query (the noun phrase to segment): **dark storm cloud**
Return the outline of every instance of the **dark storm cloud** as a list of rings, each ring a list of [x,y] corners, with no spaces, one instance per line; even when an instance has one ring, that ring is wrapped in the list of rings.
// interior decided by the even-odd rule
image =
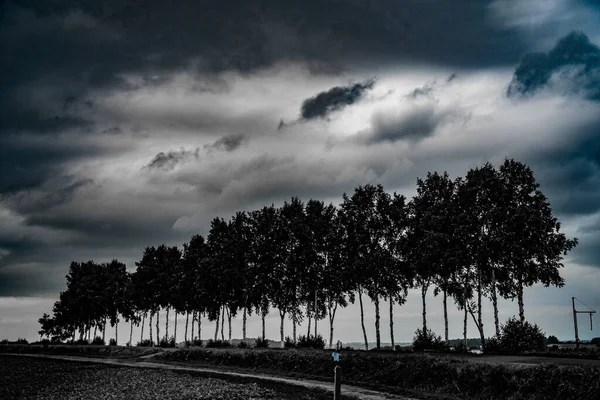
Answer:
[[[50,214],[39,213],[28,216],[25,222],[27,226],[47,228],[69,232],[76,234],[77,238],[69,242],[74,246],[80,246],[107,247],[116,246],[120,248],[136,246],[140,249],[147,245],[163,240],[167,234],[171,240],[173,236],[171,229],[173,224],[177,218],[173,215],[164,215],[150,219],[143,215],[101,215],[86,215],[80,212],[63,211]],[[149,206],[147,211],[152,211]]]
[[[433,82],[425,84],[424,86],[417,88],[416,88],[405,97],[416,99],[420,97],[431,97],[435,87],[436,83],[434,80]]]
[[[509,97],[533,95],[544,87],[555,86],[567,94],[580,94],[591,100],[600,101],[600,47],[590,42],[588,37],[583,32],[572,32],[556,42],[556,46],[547,53],[532,53],[527,55],[515,71],[513,79],[507,91]]]
[[[173,73],[191,69],[200,82],[225,70],[248,73],[281,61],[306,62],[314,73],[328,73],[345,68],[364,65],[381,65],[401,60],[459,66],[512,63],[520,45],[516,32],[496,27],[486,21],[488,1],[401,2],[389,0],[375,2],[306,0],[242,0],[233,2],[133,0],[112,1],[72,0],[13,0],[3,5],[0,28],[0,52],[7,55],[0,64],[2,87],[0,91],[0,138],[20,132],[52,134],[66,130],[94,133],[94,123],[84,116],[86,108],[94,108],[93,92],[130,91],[140,87],[158,85],[169,81]],[[2,181],[3,188],[39,185],[62,163],[69,161],[77,154],[54,154],[46,164],[44,158],[35,160],[37,153],[21,149],[19,156],[20,170],[1,169],[11,179]],[[130,75],[137,77],[136,84],[126,78]],[[22,183],[14,181],[21,172]]]
[[[437,111],[433,105],[423,105],[415,108],[405,113],[394,114],[388,113],[376,113],[372,118],[372,126],[368,131],[359,133],[357,139],[361,142],[368,144],[374,144],[384,142],[395,142],[401,140],[410,140],[417,141],[432,135],[445,118],[446,114],[441,112]]]
[[[572,253],[572,258],[575,263],[591,266],[598,268],[600,268],[600,235],[596,234],[586,235],[578,235],[579,243]]]
[[[146,167],[150,169],[156,169],[171,170],[175,168],[178,164],[185,161],[194,155],[197,158],[199,155],[199,148],[196,148],[195,151],[181,149],[178,151],[159,152],[151,161]]]
[[[131,0],[104,2],[85,0],[15,0],[4,7],[0,29],[0,51],[11,55],[0,64],[3,86],[0,98],[0,119],[6,131],[16,127],[47,130],[53,125],[78,123],[77,118],[51,115],[30,119],[27,115],[38,112],[39,105],[31,101],[40,88],[54,90],[47,102],[63,105],[71,98],[85,98],[90,89],[131,90],[138,87],[124,78],[124,74],[135,74],[143,79],[138,85],[151,85],[168,81],[171,73],[193,67],[200,76],[226,70],[235,70],[247,73],[282,60],[307,62],[313,71],[329,71],[355,65],[377,65],[397,61],[421,62],[465,66],[512,63],[521,52],[516,32],[499,28],[487,20],[487,1],[400,2],[389,0],[375,2],[306,0],[247,0],[231,2],[196,1],[186,0],[172,2]]]
[[[98,156],[110,152],[107,148],[79,143],[69,142],[51,137],[38,143],[31,143],[16,135],[0,136],[0,196],[13,194],[23,190],[30,190],[41,186],[50,179],[63,175],[63,167],[66,162]]]
[[[213,143],[209,145],[205,145],[205,149],[209,151],[213,150],[231,152],[237,149],[249,140],[245,134],[233,134],[224,136]]]
[[[48,270],[43,273],[40,273],[39,265],[19,265],[18,268],[0,268],[0,296],[15,296],[19,297],[24,296],[56,296],[56,293],[64,287],[64,273],[58,273],[54,270]]]
[[[93,185],[94,181],[90,179],[77,179],[72,176],[63,175],[49,179],[44,185],[37,188],[18,192],[11,195],[6,195],[3,197],[4,203],[12,210],[22,214],[26,214],[38,212],[44,212],[56,206],[67,204],[72,200],[79,190],[83,189],[89,185]]]
[[[192,158],[198,159],[200,155],[200,148],[196,146],[195,150],[189,150],[182,148],[177,151],[160,152],[143,168],[154,169],[161,169],[167,171],[173,170],[178,165]],[[204,145],[204,150],[207,152],[216,151],[233,152],[249,140],[244,134],[233,134],[224,136],[210,144]]]
[[[554,209],[558,214],[569,217],[580,215],[590,215],[600,211],[600,114],[597,118],[586,125],[570,132],[568,141],[550,151],[542,151],[530,158],[536,175],[542,184],[542,188],[551,200]]]
[[[308,120],[327,117],[331,113],[340,110],[345,107],[353,104],[360,100],[366,91],[372,89],[375,83],[375,78],[363,82],[344,86],[340,86],[334,87],[326,91],[320,93],[315,96],[303,101],[301,108],[301,119]]]

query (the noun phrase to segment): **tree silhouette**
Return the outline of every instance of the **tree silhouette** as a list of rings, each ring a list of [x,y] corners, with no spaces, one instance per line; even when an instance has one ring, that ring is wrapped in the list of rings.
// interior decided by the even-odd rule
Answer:
[[[446,172],[442,175],[435,173],[428,173],[425,180],[417,179],[417,193],[409,204],[410,220],[407,241],[407,250],[406,254],[415,271],[415,278],[416,286],[421,288],[423,325],[423,332],[427,332],[426,303],[426,295],[429,287],[437,281],[444,292],[444,306],[446,306],[445,298],[448,287],[445,282],[449,280],[449,275],[447,271],[450,267],[447,261],[447,254],[450,244],[452,227],[449,223],[449,209],[453,191],[453,184]],[[444,310],[445,320],[447,320],[447,311]]]
[[[149,337],[153,343],[153,321],[155,317],[156,343],[160,342],[160,309],[166,310],[164,338],[169,339],[169,311],[175,311],[173,337],[177,339],[178,314],[186,314],[184,341],[188,342],[189,316],[192,315],[192,340],[197,320],[200,339],[202,316],[215,322],[215,341],[220,327],[223,340],[226,315],[232,340],[232,320],[242,310],[242,338],[246,339],[247,317],[254,313],[262,319],[262,339],[266,338],[265,319],[271,307],[277,307],[281,318],[280,333],[283,347],[285,316],[292,320],[294,342],[298,325],[307,317],[309,337],[314,322],[314,336],[318,334],[318,321],[328,316],[330,326],[329,345],[333,345],[334,321],[338,307],[344,307],[358,297],[365,348],[368,349],[362,294],[367,294],[374,304],[377,348],[381,347],[380,302],[382,298],[389,302],[391,342],[394,346],[394,305],[403,305],[409,288],[420,287],[423,307],[423,332],[428,335],[426,293],[433,286],[435,295],[443,294],[445,337],[448,341],[447,297],[452,296],[463,313],[463,340],[467,346],[467,320],[470,313],[484,343],[482,299],[487,296],[493,303],[495,326],[498,335],[498,295],[518,301],[520,321],[524,321],[523,289],[534,284],[561,286],[565,283],[560,273],[563,257],[578,244],[577,239],[568,239],[560,230],[560,225],[528,166],[508,158],[497,171],[490,162],[468,171],[465,177],[451,181],[447,173],[428,173],[426,179],[417,179],[417,193],[407,205],[405,196],[386,193],[381,185],[358,186],[350,197],[344,193],[340,207],[312,199],[305,204],[295,196],[278,208],[272,205],[248,213],[239,211],[227,221],[219,217],[212,219],[207,239],[195,234],[181,251],[175,246],[146,247],[134,273],[128,273],[125,264],[115,260],[99,264],[92,261],[70,263],[65,287],[53,307],[52,316],[45,314],[39,319],[41,336],[56,341],[74,340],[78,331],[80,340],[89,340],[93,330],[100,329],[105,340],[107,321],[115,328],[115,340],[118,341],[118,324],[121,319],[130,322],[129,345],[132,341],[133,325],[141,323],[140,341],[144,340],[144,324],[148,317]]]
[[[264,207],[260,210],[254,211],[250,214],[250,227],[252,239],[250,253],[250,275],[253,280],[251,303],[256,311],[261,314],[262,326],[262,339],[265,340],[265,318],[273,301],[272,292],[280,284],[274,272],[283,265],[284,259],[281,249],[284,243],[280,214],[278,209],[273,205]]]
[[[530,168],[523,163],[507,158],[499,169],[502,186],[502,196],[499,213],[504,217],[499,221],[501,231],[504,232],[502,261],[507,271],[508,279],[499,284],[499,291],[505,297],[518,300],[520,322],[525,322],[523,296],[523,288],[540,282],[547,287],[551,285],[559,287],[564,286],[564,279],[559,275],[563,257],[578,244],[577,238],[567,239],[564,233],[560,233],[560,223],[553,217],[551,207],[545,195],[541,192]]]
[[[381,185],[367,185],[356,188],[351,198],[344,194],[341,209],[341,220],[345,230],[344,240],[345,240],[346,257],[352,264],[355,283],[361,309],[361,322],[365,343],[365,348],[368,349],[368,342],[364,325],[364,311],[361,293],[366,292],[375,305],[375,321],[377,348],[380,348],[380,315],[379,306],[381,297],[386,295],[385,287],[381,278],[387,274],[386,267],[390,266],[391,252],[385,242],[386,232],[391,224],[387,211],[390,206],[391,200],[390,195],[386,193]]]

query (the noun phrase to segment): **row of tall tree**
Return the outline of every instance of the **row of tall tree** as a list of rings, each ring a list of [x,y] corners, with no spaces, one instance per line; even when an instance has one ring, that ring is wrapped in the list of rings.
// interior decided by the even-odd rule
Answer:
[[[307,319],[309,334],[313,323],[315,335],[319,321],[328,318],[330,331],[329,342],[332,346],[336,310],[358,300],[365,348],[368,342],[364,321],[364,296],[374,303],[376,342],[380,347],[380,304],[383,299],[389,304],[391,339],[394,343],[393,306],[404,304],[409,289],[421,289],[423,331],[427,331],[427,312],[426,295],[429,290],[442,297],[445,327],[444,337],[448,340],[448,298],[464,311],[463,336],[466,344],[468,315],[472,316],[481,339],[485,341],[481,301],[488,297],[493,305],[495,334],[499,334],[498,297],[517,300],[520,320],[525,321],[523,288],[536,284],[564,286],[560,273],[563,257],[577,245],[577,239],[566,238],[530,168],[522,162],[507,159],[497,170],[491,163],[469,170],[466,176],[451,180],[447,173],[428,173],[425,179],[417,179],[417,194],[409,201],[401,194],[385,192],[381,185],[358,186],[352,195],[345,194],[339,207],[316,200],[303,202],[295,196],[278,208],[273,205],[249,212],[238,212],[228,220],[213,218],[207,237],[195,235],[181,249],[164,245],[146,248],[134,272],[128,273],[124,265],[116,260],[104,264],[72,262],[66,288],[53,308],[54,317],[46,315],[40,319],[43,334],[64,338],[90,335],[91,329],[105,331],[107,320],[115,327],[120,317],[135,324],[148,324],[149,339],[154,341],[152,322],[154,318],[156,342],[160,337],[160,310],[167,312],[164,337],[169,338],[169,312],[186,316],[185,341],[188,337],[189,318],[200,338],[202,317],[216,322],[215,341],[220,327],[222,340],[227,319],[231,339],[231,319],[242,315],[242,336],[245,340],[247,317],[254,313],[262,318],[262,337],[265,338],[265,318],[273,307],[280,315],[280,336],[283,344],[285,319],[290,318],[293,327],[292,340],[296,341],[298,325]]]

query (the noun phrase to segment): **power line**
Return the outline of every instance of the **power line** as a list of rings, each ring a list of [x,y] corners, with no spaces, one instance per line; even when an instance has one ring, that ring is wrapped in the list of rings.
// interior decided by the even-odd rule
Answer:
[[[586,304],[577,298],[575,296],[575,299],[583,305],[590,309],[590,310],[595,312],[595,310],[591,307]]]

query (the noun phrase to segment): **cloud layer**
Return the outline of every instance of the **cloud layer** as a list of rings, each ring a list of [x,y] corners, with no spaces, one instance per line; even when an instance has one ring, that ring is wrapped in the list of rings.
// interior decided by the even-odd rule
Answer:
[[[569,235],[580,237],[580,243],[567,262],[598,274],[600,241],[596,222],[600,215],[599,28],[590,22],[599,11],[596,2],[581,2],[562,15],[571,0],[519,2],[511,0],[481,1],[299,1],[252,0],[217,4],[205,1],[109,1],[11,1],[1,12],[0,51],[8,56],[0,66],[3,79],[0,94],[0,296],[55,296],[63,287],[69,261],[93,259],[100,262],[117,257],[132,267],[146,245],[181,244],[197,233],[206,234],[210,218],[281,202],[293,196],[339,202],[342,194],[364,183],[378,183],[411,197],[416,180],[430,171],[448,171],[453,178],[488,160],[498,165],[507,156],[529,162]],[[296,122],[277,130],[280,120]],[[568,33],[580,26],[586,33]]]
[[[523,60],[517,69],[507,92],[508,97],[515,97],[521,95],[531,95],[545,88],[549,87],[565,94],[579,94],[593,101],[600,101],[600,47],[590,42],[589,38],[582,32],[573,32],[558,41],[553,49],[546,53],[530,53]]]

